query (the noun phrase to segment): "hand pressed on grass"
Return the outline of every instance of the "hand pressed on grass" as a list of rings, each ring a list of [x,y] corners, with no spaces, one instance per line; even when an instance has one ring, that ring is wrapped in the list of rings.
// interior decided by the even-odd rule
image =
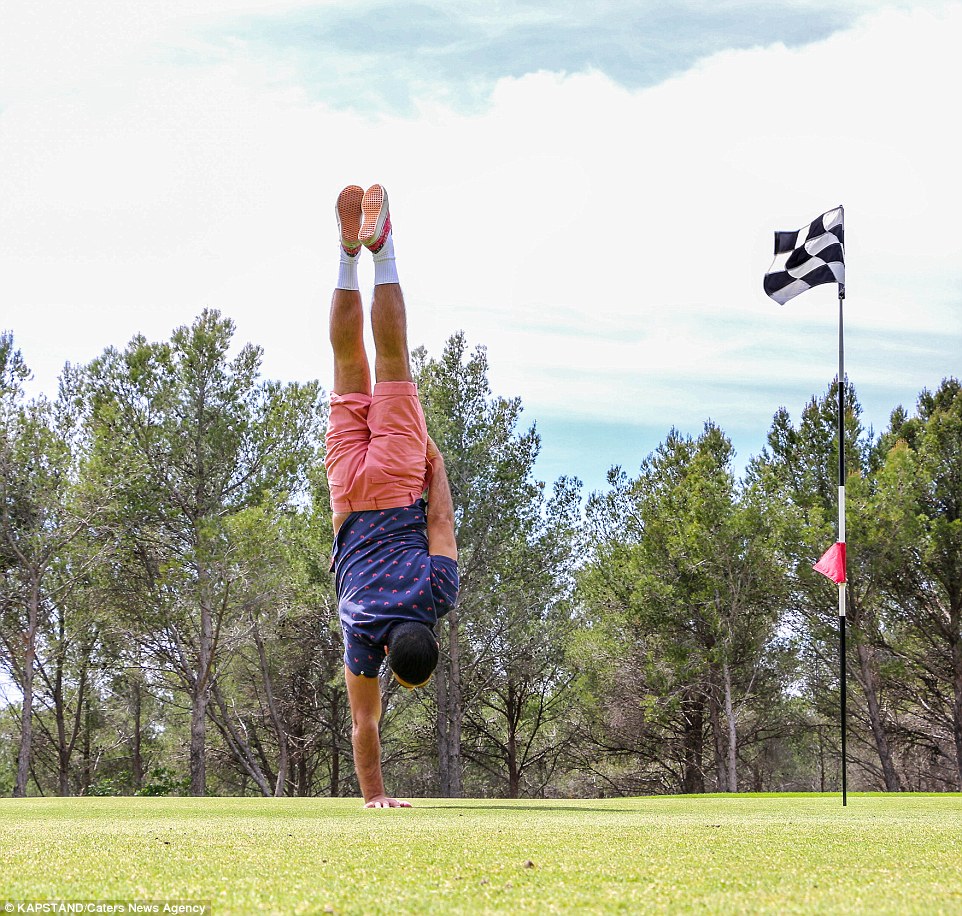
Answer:
[[[403,801],[384,795],[380,795],[368,801],[364,806],[366,808],[409,808],[413,806],[409,802]]]

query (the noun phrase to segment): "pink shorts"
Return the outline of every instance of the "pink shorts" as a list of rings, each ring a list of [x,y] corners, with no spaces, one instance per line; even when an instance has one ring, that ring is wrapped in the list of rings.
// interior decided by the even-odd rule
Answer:
[[[333,511],[337,513],[408,506],[420,497],[425,487],[427,467],[426,457],[427,435],[425,420],[415,384],[411,382],[391,381],[376,383],[372,396],[363,393],[331,394],[329,425],[326,438],[326,467]]]

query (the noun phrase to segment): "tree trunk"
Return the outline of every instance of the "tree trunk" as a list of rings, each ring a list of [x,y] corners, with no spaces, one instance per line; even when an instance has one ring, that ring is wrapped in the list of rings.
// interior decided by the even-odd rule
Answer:
[[[55,720],[57,736],[58,781],[58,794],[62,797],[69,796],[69,764],[70,756],[66,734],[66,713],[63,698],[63,659],[62,654],[57,658],[53,695]],[[64,635],[61,627],[60,637],[61,641],[61,647]]]
[[[439,793],[441,797],[450,797],[450,782],[449,778],[450,768],[447,739],[448,725],[448,696],[449,666],[447,658],[442,654],[437,668],[435,678],[436,700],[436,735],[438,755],[438,769]]]
[[[962,641],[956,640],[952,644],[953,682],[954,693],[953,700],[953,732],[956,754],[959,788],[962,789]]]
[[[135,790],[142,789],[144,775],[142,753],[142,695],[140,681],[135,681],[133,685],[133,716],[134,722],[132,752],[132,777]]]
[[[682,704],[682,709],[684,718],[683,751],[684,769],[682,783],[682,790],[686,795],[705,792],[703,765],[704,721],[704,699],[693,690],[689,691]]]
[[[81,730],[81,717],[85,704],[89,715],[89,706],[86,702],[87,671],[85,662],[81,670],[76,697],[76,707],[70,735],[67,734],[67,710],[64,695],[64,672],[66,661],[66,654],[64,648],[66,636],[62,613],[59,635],[61,650],[57,653],[55,683],[53,693],[58,746],[58,784],[60,796],[67,796],[71,794],[69,781],[70,765],[77,738]]]
[[[191,712],[189,760],[191,781],[190,788],[192,796],[204,796],[206,789],[206,759],[205,754],[207,705],[209,701],[207,684],[198,676],[195,680],[191,698]]]
[[[305,750],[302,744],[299,748],[295,768],[297,791],[298,797],[306,797],[310,794],[308,780],[308,770]],[[335,797],[333,791],[333,779],[332,782],[332,797]]]
[[[332,732],[331,767],[330,793],[331,797],[338,797],[340,788],[339,784],[340,774],[340,756],[338,744],[336,737]]]
[[[717,791],[722,792],[728,791],[729,778],[726,767],[726,754],[724,736],[724,731],[721,721],[720,704],[718,698],[719,688],[717,671],[713,666],[709,672],[709,686],[708,695],[709,717],[715,753],[715,763]]]
[[[82,784],[81,789],[81,794],[87,794],[92,781],[92,771],[91,762],[92,758],[91,749],[91,741],[92,719],[89,706],[89,701],[83,702],[84,714],[83,719],[84,723],[83,730],[82,758],[83,762],[82,766],[81,779]]]
[[[738,790],[737,767],[737,734],[736,721],[733,706],[731,678],[730,669],[726,661],[723,665],[724,708],[728,731],[728,791],[736,794]]]
[[[463,716],[463,705],[461,675],[459,634],[459,612],[455,609],[450,612],[449,649],[451,664],[450,671],[451,675],[448,692],[448,698],[450,706],[449,759],[451,778],[451,797],[459,798],[463,797],[461,739]]]
[[[290,746],[289,765],[289,777],[295,793],[298,797],[305,797],[309,794],[307,772],[307,742],[305,736],[305,709],[306,699],[304,687],[305,679],[299,670],[293,677],[293,702],[290,715],[289,738]]]
[[[192,688],[189,760],[190,766],[191,796],[204,796],[206,791],[206,725],[207,709],[210,698],[210,683],[212,671],[213,617],[208,591],[209,578],[206,570],[200,568],[197,573],[200,581],[199,594],[200,628],[197,659]]]
[[[25,641],[22,692],[21,736],[18,754],[17,773],[12,797],[25,797],[31,762],[32,744],[32,716],[34,665],[36,648],[36,635],[39,623],[39,577],[35,575],[31,577],[30,593],[28,599],[28,626],[24,635]]]
[[[437,728],[439,763],[439,780],[442,797],[462,798],[461,765],[461,751],[460,747],[463,712],[461,705],[461,677],[458,626],[458,610],[454,609],[447,614],[448,626],[448,647],[447,658],[442,660],[436,680],[438,703]]]
[[[236,727],[231,719],[230,711],[216,682],[212,682],[210,692],[215,704],[215,708],[219,713],[219,719],[216,715],[212,716],[215,724],[224,738],[231,752],[247,774],[255,781],[263,796],[270,797],[274,794],[268,780],[258,763],[250,744]],[[257,740],[257,731],[253,732],[255,744]]]
[[[520,717],[516,708],[517,702],[516,692],[513,684],[509,678],[508,684],[506,708],[508,729],[507,742],[507,758],[509,798],[515,799],[519,798],[520,777],[517,758],[517,724]]]
[[[892,792],[897,792],[901,790],[899,779],[892,757],[881,714],[878,698],[877,675],[874,662],[874,652],[871,647],[860,640],[857,643],[857,652],[863,689],[866,698],[871,728],[883,772],[886,790]]]
[[[252,617],[252,630],[258,654],[269,713],[275,732],[279,748],[279,760],[277,770],[277,777],[274,793],[274,797],[283,797],[285,793],[285,782],[288,766],[288,736],[281,716],[278,710],[264,644],[260,634],[257,619]]]
[[[336,693],[330,700],[330,732],[331,774],[330,797],[338,797],[340,793],[340,751],[341,747],[339,739],[338,727],[343,707],[338,701],[338,697]]]

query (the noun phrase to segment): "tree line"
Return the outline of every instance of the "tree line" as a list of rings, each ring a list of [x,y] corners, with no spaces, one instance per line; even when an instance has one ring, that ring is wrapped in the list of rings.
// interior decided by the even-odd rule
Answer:
[[[710,420],[696,437],[673,430],[634,470],[611,468],[606,489],[588,494],[569,476],[547,486],[536,478],[538,430],[522,422],[522,402],[491,392],[486,351],[458,333],[435,359],[419,348],[412,359],[431,435],[444,453],[456,509],[462,590],[458,606],[438,626],[442,660],[429,688],[408,693],[384,678],[383,756],[386,777],[398,796],[601,796],[643,793],[836,790],[841,779],[836,591],[810,567],[833,539],[837,490],[836,383],[804,405],[797,419],[779,408],[761,452],[737,475],[731,440]],[[341,638],[329,563],[332,535],[322,451],[328,396],[317,382],[282,384],[262,378],[259,347],[234,348],[234,324],[210,309],[162,343],[136,336],[124,349],[109,348],[89,365],[65,367],[56,397],[26,396],[29,370],[10,333],[0,335],[0,686],[0,791],[6,794],[356,795]],[[912,413],[897,406],[880,435],[865,427],[850,384],[845,411],[849,556],[849,779],[854,789],[962,790],[962,385],[947,378],[935,392],[922,391]]]

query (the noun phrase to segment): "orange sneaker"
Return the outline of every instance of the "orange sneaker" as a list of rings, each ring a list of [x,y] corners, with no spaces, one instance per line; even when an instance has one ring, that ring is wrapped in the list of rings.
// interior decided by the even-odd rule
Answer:
[[[358,240],[376,254],[383,246],[391,230],[391,224],[387,191],[382,185],[376,184],[364,191],[361,206],[363,221],[358,233]]]
[[[365,193],[361,187],[352,185],[346,187],[340,192],[335,207],[341,244],[345,252],[350,256],[354,257],[359,253],[361,246],[358,235],[361,224],[362,212],[361,204]]]

